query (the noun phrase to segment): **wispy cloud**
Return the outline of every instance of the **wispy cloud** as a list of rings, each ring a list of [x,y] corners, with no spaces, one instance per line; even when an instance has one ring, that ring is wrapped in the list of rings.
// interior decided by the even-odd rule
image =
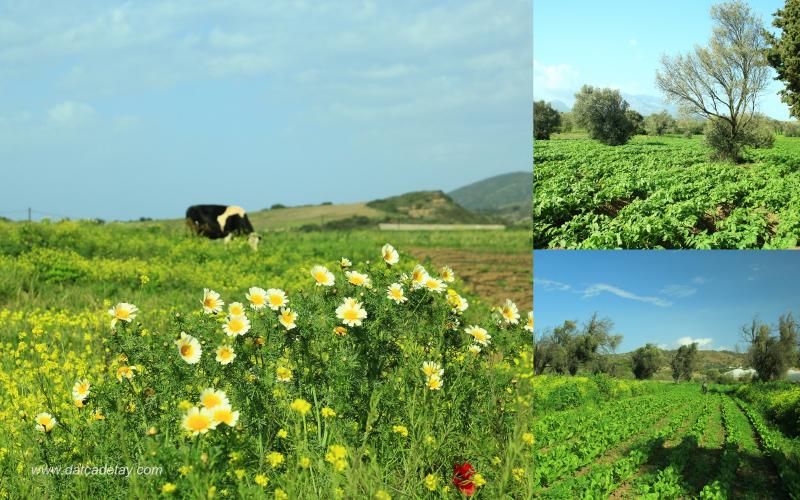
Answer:
[[[689,297],[693,295],[697,292],[697,288],[692,287],[685,285],[672,284],[674,285],[669,285],[661,289],[662,294],[677,298],[685,298]]]
[[[574,290],[572,286],[561,282],[556,281],[543,278],[534,277],[534,284],[542,286],[547,291],[560,291],[565,292]]]
[[[91,105],[81,102],[67,100],[52,107],[48,112],[48,118],[51,123],[58,125],[69,126],[84,123],[92,119],[96,114],[94,109]]]
[[[608,284],[601,283],[592,285],[583,291],[583,298],[593,297],[601,294],[602,293],[609,293],[622,298],[650,304],[660,307],[670,307],[672,302],[653,296],[642,296]]]
[[[533,59],[533,85],[536,92],[543,91],[571,91],[577,84],[579,75],[578,71],[568,64],[547,65]]]
[[[703,285],[709,282],[709,280],[705,277],[701,276],[697,276],[693,278],[692,279],[692,283],[696,284],[697,285]]]
[[[678,346],[689,345],[693,343],[697,343],[699,347],[709,346],[713,342],[713,338],[694,338],[690,336],[684,336],[686,337],[681,337],[677,339],[676,343]]]

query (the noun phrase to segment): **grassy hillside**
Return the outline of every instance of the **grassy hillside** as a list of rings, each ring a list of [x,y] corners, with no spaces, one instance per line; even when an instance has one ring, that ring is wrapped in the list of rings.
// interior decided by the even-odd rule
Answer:
[[[723,372],[733,368],[746,366],[745,354],[728,351],[700,350],[697,367],[698,372],[714,369]],[[610,358],[617,369],[617,375],[624,377],[633,377],[631,369],[631,353],[610,354]],[[677,352],[676,350],[662,350],[662,355],[665,362],[664,366],[659,371],[654,378],[659,379],[671,379],[671,371],[669,362]]]
[[[457,189],[449,193],[450,197],[460,205],[475,212],[500,216],[506,220],[516,221],[529,218],[532,196],[532,172],[515,172],[492,177]]]
[[[496,218],[471,212],[458,204],[441,191],[419,191],[364,203],[307,205],[303,206],[272,208],[255,211],[248,211],[248,215],[256,231],[276,231],[292,229],[314,230],[319,229],[366,229],[374,227],[380,222],[412,223],[481,224],[499,222]],[[132,225],[148,227],[164,227],[176,230],[182,229],[184,225],[184,218],[133,222]]]
[[[473,223],[477,224],[494,222],[493,218],[473,213],[457,203],[450,197],[441,191],[420,191],[372,201],[366,204],[369,208],[377,209],[387,215],[387,222],[402,222],[411,221],[421,223]]]

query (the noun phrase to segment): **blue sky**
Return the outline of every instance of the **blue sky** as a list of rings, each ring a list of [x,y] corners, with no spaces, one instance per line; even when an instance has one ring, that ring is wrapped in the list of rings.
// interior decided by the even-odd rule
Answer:
[[[671,348],[696,339],[704,349],[733,349],[739,338],[740,327],[751,322],[755,315],[768,324],[776,324],[779,316],[790,312],[799,320],[800,306],[796,287],[800,280],[800,253],[792,251],[579,251],[534,251],[534,305],[537,334],[568,319],[584,322],[596,311],[602,317],[609,317],[615,324],[615,332],[625,336],[618,352],[628,352],[648,342]]]
[[[534,95],[536,99],[560,100],[571,106],[574,101],[574,94],[583,84],[620,89],[624,94],[661,96],[654,83],[656,71],[662,54],[674,55],[691,51],[695,44],[706,45],[712,30],[709,8],[720,1],[713,0],[675,0],[668,2],[656,2],[636,0],[616,0],[608,2],[595,2],[583,0],[534,0]],[[762,100],[762,111],[777,119],[789,119],[788,108],[776,94],[782,87],[781,82],[774,82]],[[758,0],[749,2],[752,10],[762,16],[766,27],[771,28],[772,14],[784,4],[783,0]]]
[[[420,189],[451,189],[498,174],[530,169],[531,3],[525,0],[425,1],[254,1],[169,0],[156,2],[83,2],[79,8],[63,2],[0,2],[0,212],[32,208],[75,217],[127,218],[180,216],[191,203],[235,203],[253,211],[277,203],[289,204],[363,201]]]

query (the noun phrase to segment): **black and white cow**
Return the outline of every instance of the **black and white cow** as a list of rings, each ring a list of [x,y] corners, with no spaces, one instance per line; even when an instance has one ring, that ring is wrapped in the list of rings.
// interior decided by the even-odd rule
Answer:
[[[186,212],[186,224],[194,233],[212,239],[225,238],[226,244],[235,235],[249,235],[248,241],[255,251],[261,237],[256,233],[244,209],[238,206],[214,205],[195,205],[188,208]]]

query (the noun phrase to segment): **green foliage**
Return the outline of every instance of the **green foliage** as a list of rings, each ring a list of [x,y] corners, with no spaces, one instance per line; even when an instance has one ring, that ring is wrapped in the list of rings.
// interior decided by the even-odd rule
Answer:
[[[758,374],[758,379],[762,381],[769,381],[781,379],[786,375],[787,371],[797,359],[798,326],[791,314],[779,316],[777,332],[773,333],[771,327],[754,319],[749,326],[742,326],[742,336],[749,344],[747,354],[748,362]]]
[[[629,104],[621,96],[618,90],[608,89],[597,89],[591,86],[584,85],[576,95],[576,99],[573,110],[577,124],[587,130],[590,138],[595,139],[605,144],[614,146],[624,144],[635,134],[635,126],[630,120],[627,114]]]
[[[402,244],[524,251],[530,246],[524,231],[499,235],[473,232],[450,234],[391,233],[372,231],[315,233],[286,232],[266,234],[258,253],[238,239],[227,245],[155,227],[67,222],[56,224],[0,223],[0,431],[0,498],[44,498],[59,497],[156,498],[169,483],[180,497],[272,498],[279,487],[292,498],[373,497],[380,488],[411,499],[431,495],[424,483],[429,474],[438,482],[438,495],[451,480],[453,463],[468,461],[487,479],[479,491],[492,498],[505,494],[530,498],[530,447],[523,437],[532,424],[530,335],[522,325],[502,322],[480,298],[469,294],[469,309],[457,315],[447,295],[405,286],[408,302],[398,305],[386,298],[386,286],[408,275],[416,263]],[[226,302],[248,303],[245,293],[252,285],[285,289],[291,309],[300,314],[291,330],[279,322],[279,311],[246,309],[251,329],[241,337],[229,337],[222,329],[227,313],[206,314],[200,309],[204,286],[216,289]],[[222,424],[206,434],[191,437],[180,427],[186,404],[196,404],[202,388],[223,389],[240,418],[235,428]],[[162,467],[162,475],[125,477],[32,475],[31,466],[76,464]],[[335,335],[336,308],[351,295],[369,312],[362,324]],[[109,304],[129,300],[141,309],[134,321],[109,328]],[[174,343],[183,331],[199,340],[203,352],[197,364],[185,363]],[[466,350],[471,340],[463,327],[477,323],[490,331],[492,341],[476,354]],[[345,255],[373,280],[370,288],[350,284],[338,260]],[[426,388],[421,362],[429,360],[442,364],[444,387],[436,391]],[[314,264],[325,264],[335,275],[335,287],[315,286],[309,271]],[[379,250],[389,237],[401,252],[401,261],[391,268],[384,264]],[[91,394],[82,407],[74,403],[71,388],[81,377],[91,381]],[[38,432],[32,419],[41,410],[53,414],[60,423],[49,433]],[[340,470],[325,458],[334,443],[346,447],[346,466]],[[233,345],[237,357],[227,366],[215,361],[215,349],[223,343]],[[294,399],[305,399],[311,408],[305,416],[290,408]],[[118,367],[136,366],[133,379],[117,379]],[[277,381],[277,367],[291,369],[291,380]],[[270,465],[269,453],[281,453],[285,462]],[[266,487],[255,482],[259,474],[270,479]],[[464,290],[458,279],[449,287]],[[326,406],[337,413],[325,417]]]
[[[784,381],[766,382],[759,382],[740,385],[735,392],[736,396],[750,404],[772,421],[779,425],[784,432],[791,436],[800,436],[800,385]]]
[[[544,101],[535,101],[533,108],[533,127],[534,139],[539,140],[546,140],[550,139],[550,135],[558,129],[561,125],[561,116],[559,112],[552,108],[550,104]]]
[[[788,105],[793,116],[800,118],[800,0],[786,0],[784,8],[780,9],[776,12],[772,24],[781,31],[777,38],[768,32],[767,35],[770,45],[767,57],[770,65],[776,70],[779,79],[783,82],[785,87],[780,92],[782,100]]]
[[[666,111],[660,111],[662,112],[650,114],[645,120],[645,127],[648,135],[655,136],[660,136],[674,131],[677,126],[675,119]]]
[[[794,248],[800,244],[800,171],[796,167],[800,162],[800,140],[778,137],[773,148],[747,150],[744,156],[750,161],[746,168],[724,162],[709,162],[708,151],[699,139],[637,137],[624,147],[608,147],[586,139],[554,140],[538,144],[534,151],[534,183],[533,228],[534,248],[684,248],[713,249]]]
[[[688,345],[684,345],[679,348],[671,361],[670,365],[672,369],[672,377],[677,382],[684,380],[688,381],[692,380],[693,373],[697,366],[698,354],[697,343],[693,343]]]
[[[632,368],[634,375],[638,379],[648,379],[659,370],[663,362],[661,351],[658,347],[649,343],[644,346],[637,349],[631,354]]]
[[[750,144],[756,131],[746,131],[757,108],[760,96],[768,88],[770,77],[766,57],[767,41],[762,19],[752,11],[749,5],[739,0],[712,5],[710,12],[713,23],[712,35],[706,48],[696,45],[692,53],[670,57],[662,57],[662,66],[656,75],[656,84],[665,95],[668,101],[677,103],[683,113],[705,117],[713,121],[707,129],[707,143],[714,148],[716,158],[732,161],[739,161],[742,147]]]
[[[636,111],[632,109],[628,109],[625,113],[627,118],[633,126],[633,135],[638,135],[647,133],[646,130],[645,118],[641,114]]]
[[[622,340],[622,336],[612,334],[613,322],[608,319],[599,319],[596,313],[579,329],[575,322],[568,320],[561,325],[546,333],[534,341],[534,360],[535,372],[539,374],[544,373],[546,369],[559,374],[568,373],[574,376],[581,367],[592,366],[600,359],[602,354],[613,351]],[[599,373],[604,370],[594,370]]]

